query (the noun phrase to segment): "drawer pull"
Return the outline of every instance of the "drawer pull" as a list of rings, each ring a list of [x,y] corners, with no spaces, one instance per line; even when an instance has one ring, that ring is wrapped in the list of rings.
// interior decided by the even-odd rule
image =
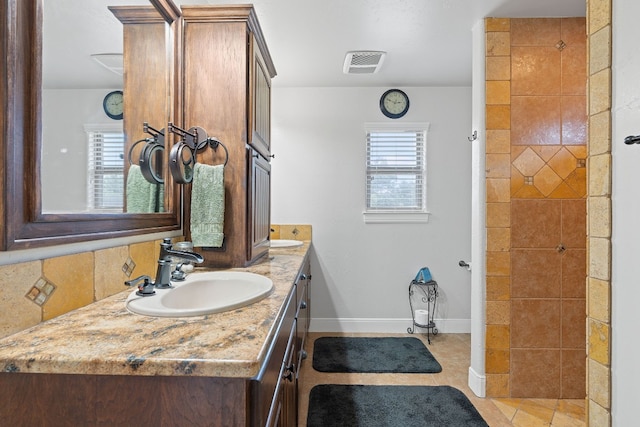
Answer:
[[[301,310],[302,309],[306,309],[307,308],[307,304],[306,301],[302,301],[300,305]]]
[[[286,369],[286,373],[284,374],[282,378],[291,382],[292,380],[293,382],[293,377],[295,370],[295,365],[291,365],[285,368]]]

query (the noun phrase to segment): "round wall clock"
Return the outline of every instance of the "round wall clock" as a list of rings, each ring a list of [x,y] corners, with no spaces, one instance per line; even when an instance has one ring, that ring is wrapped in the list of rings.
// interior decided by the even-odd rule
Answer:
[[[103,108],[106,115],[112,119],[117,120],[123,120],[123,92],[119,90],[110,92],[106,95],[103,101]]]
[[[383,93],[380,99],[380,108],[383,114],[389,118],[396,119],[403,117],[408,111],[410,103],[407,94],[401,90],[397,89],[390,89]]]

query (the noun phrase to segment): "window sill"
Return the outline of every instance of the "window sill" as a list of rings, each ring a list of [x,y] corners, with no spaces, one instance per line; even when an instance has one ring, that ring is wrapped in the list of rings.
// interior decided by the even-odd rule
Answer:
[[[364,223],[384,223],[388,224],[397,223],[427,223],[430,213],[425,211],[426,212],[377,212],[365,211],[363,213]]]

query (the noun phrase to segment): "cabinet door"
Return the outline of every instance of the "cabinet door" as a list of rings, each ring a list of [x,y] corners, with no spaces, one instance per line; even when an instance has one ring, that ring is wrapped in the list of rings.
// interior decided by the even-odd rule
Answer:
[[[252,74],[251,78],[252,82],[251,94],[252,104],[250,115],[252,117],[251,122],[251,130],[250,145],[259,152],[262,156],[267,157],[270,155],[270,132],[271,80],[262,56],[254,39],[252,45]]]
[[[298,423],[298,400],[297,375],[298,367],[296,366],[297,358],[297,351],[294,337],[296,329],[296,325],[293,326],[288,357],[285,361],[284,374],[282,378],[283,384],[283,404],[281,416],[281,425],[287,427],[296,427]]]
[[[297,385],[295,359],[296,352],[295,343],[296,322],[294,321],[290,330],[287,346],[279,375],[280,375],[274,394],[268,417],[265,425],[268,427],[297,427],[298,422],[297,417],[297,408],[298,404],[297,393]],[[291,301],[292,305],[295,302]]]
[[[248,257],[250,261],[254,260],[268,252],[269,246],[270,224],[270,171],[271,167],[268,161],[267,161],[253,150],[249,150],[251,158],[250,176],[249,207],[250,220],[248,222],[250,229],[248,234],[251,240],[249,246],[249,252]]]

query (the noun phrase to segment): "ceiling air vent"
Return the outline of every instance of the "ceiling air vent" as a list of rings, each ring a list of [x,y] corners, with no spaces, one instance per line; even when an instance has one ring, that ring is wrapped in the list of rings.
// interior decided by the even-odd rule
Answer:
[[[378,72],[384,60],[386,52],[378,51],[351,51],[346,54],[343,70],[344,74],[369,74]]]

